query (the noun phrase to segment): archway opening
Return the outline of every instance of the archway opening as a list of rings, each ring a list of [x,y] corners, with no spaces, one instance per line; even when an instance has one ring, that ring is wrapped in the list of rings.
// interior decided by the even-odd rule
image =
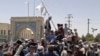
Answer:
[[[23,28],[25,29],[21,29],[21,31],[19,33],[19,38],[21,39],[25,39],[23,40],[28,39],[34,39],[34,32],[29,28]]]

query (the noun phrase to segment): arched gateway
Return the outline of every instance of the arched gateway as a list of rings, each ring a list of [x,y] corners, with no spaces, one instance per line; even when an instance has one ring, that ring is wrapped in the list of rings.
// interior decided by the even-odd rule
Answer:
[[[23,38],[26,39],[27,38],[27,39],[33,38],[34,40],[40,40],[41,37],[43,37],[43,21],[44,21],[43,17],[11,17],[11,33],[12,33],[12,38],[13,40],[17,40],[17,39]],[[27,29],[30,29],[31,31],[28,31]],[[31,33],[31,32],[33,32]],[[30,35],[30,34],[32,34]],[[26,30],[25,30],[26,29]],[[30,34],[29,33],[30,33]],[[31,35],[32,35],[32,36]],[[31,37],[30,36],[31,36]]]

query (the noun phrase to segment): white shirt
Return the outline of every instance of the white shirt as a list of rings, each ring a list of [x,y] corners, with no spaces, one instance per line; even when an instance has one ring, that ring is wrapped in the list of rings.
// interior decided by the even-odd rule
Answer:
[[[36,56],[37,54],[38,53],[33,53],[33,55],[30,55],[30,53],[28,53],[24,56]]]
[[[22,51],[23,47],[23,45],[20,45],[17,50],[14,56],[20,56],[20,52]]]
[[[100,49],[98,49],[97,52],[98,52],[98,56],[100,56]]]
[[[85,53],[85,48],[84,48],[79,49],[83,52],[84,55]]]

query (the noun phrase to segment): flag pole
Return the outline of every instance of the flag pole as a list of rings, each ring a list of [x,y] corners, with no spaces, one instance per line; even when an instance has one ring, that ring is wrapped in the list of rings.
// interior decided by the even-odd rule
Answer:
[[[34,4],[34,8],[32,9],[34,9],[33,14],[34,17],[35,15],[35,0],[32,1],[34,1],[33,6]]]
[[[53,21],[51,19],[51,22],[53,25],[55,29],[56,30],[57,30]],[[45,9],[48,14],[49,17],[50,15],[48,11],[45,6],[44,7]],[[41,0],[43,5],[44,5],[43,1],[44,0]]]
[[[28,0],[26,1],[25,2],[26,7],[27,5],[27,15],[29,18],[29,0]]]
[[[55,26],[53,21],[51,20],[52,23],[55,29],[56,30],[57,30]]]
[[[28,11],[28,18],[29,16],[29,0],[28,0],[27,4],[28,8],[27,7]]]

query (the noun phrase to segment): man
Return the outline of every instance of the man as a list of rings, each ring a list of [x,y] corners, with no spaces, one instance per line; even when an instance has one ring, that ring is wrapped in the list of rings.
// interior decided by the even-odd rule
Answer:
[[[46,52],[44,56],[59,56],[57,52],[55,50],[54,45],[48,45],[48,52]]]
[[[45,26],[45,35],[47,36],[51,30],[51,26],[50,21],[52,19],[51,15],[46,21],[45,24],[44,28]]]
[[[35,52],[36,44],[34,43],[29,43],[28,48],[29,48],[29,52],[24,56],[38,56],[37,52],[36,54]]]
[[[19,40],[16,42],[16,46],[14,51],[13,49],[13,56],[24,56],[23,50],[24,46],[22,44],[23,42]]]
[[[61,41],[64,37],[64,33],[63,24],[57,24],[58,28],[58,31],[56,32],[57,40],[61,42]]]
[[[40,44],[38,44],[37,51],[38,56],[44,56],[44,47]]]
[[[55,32],[51,31],[50,32],[46,38],[47,43],[52,43],[54,41],[55,37],[54,33]]]
[[[77,29],[74,29],[74,38],[73,36],[72,41],[76,44],[78,44],[79,40],[78,42],[79,38],[78,37]]]

